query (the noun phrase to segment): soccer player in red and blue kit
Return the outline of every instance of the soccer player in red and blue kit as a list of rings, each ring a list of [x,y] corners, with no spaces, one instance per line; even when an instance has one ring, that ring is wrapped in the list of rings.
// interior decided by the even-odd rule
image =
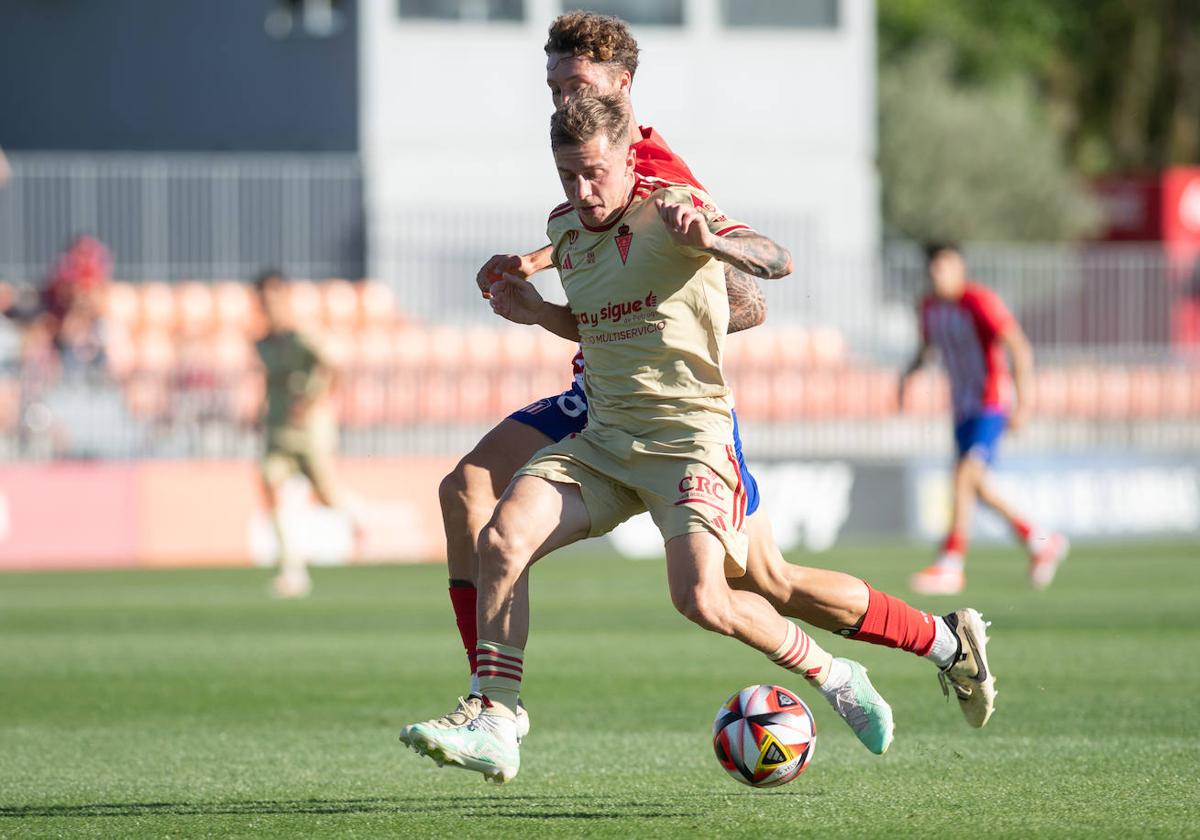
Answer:
[[[1049,586],[1069,548],[1065,536],[1036,529],[997,492],[988,475],[1000,439],[1006,430],[1017,431],[1026,424],[1030,411],[1030,386],[1033,367],[1031,345],[1014,317],[994,290],[968,280],[965,261],[956,246],[936,242],[926,247],[929,289],[919,302],[920,348],[899,382],[901,405],[907,379],[928,361],[936,349],[950,380],[957,457],[953,474],[953,509],[950,529],[936,562],[911,577],[911,589],[922,594],[957,594],[965,584],[964,563],[976,500],[981,501],[1001,515],[1030,554],[1029,580],[1036,589]],[[1013,376],[1009,372],[1006,351],[1013,357]]]

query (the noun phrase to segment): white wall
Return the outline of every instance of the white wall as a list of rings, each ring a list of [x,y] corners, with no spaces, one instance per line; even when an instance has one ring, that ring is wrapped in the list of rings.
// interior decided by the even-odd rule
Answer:
[[[803,231],[809,243],[784,243],[823,252],[863,254],[874,250],[879,236],[878,180],[875,165],[875,0],[843,0],[841,26],[836,30],[726,30],[716,22],[718,0],[688,0],[686,27],[634,27],[643,53],[632,96],[638,121],[657,127],[729,214],[755,224],[755,215],[791,219],[788,230]],[[544,78],[545,27],[561,7],[555,0],[526,0],[531,13],[526,24],[416,24],[398,19],[395,0],[362,0],[361,28],[362,140],[368,175],[368,200],[378,222],[423,204],[536,216],[562,200],[546,139],[551,105]],[[536,230],[511,248],[537,245],[543,232]]]

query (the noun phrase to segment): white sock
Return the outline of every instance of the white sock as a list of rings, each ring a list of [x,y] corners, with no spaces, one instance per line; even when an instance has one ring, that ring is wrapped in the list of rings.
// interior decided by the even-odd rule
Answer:
[[[935,637],[931,650],[924,656],[943,670],[947,668],[955,662],[959,652],[959,640],[956,633],[952,630],[941,616],[935,616],[933,620],[935,625]]]
[[[949,551],[941,554],[935,562],[936,566],[943,569],[957,571],[962,571],[964,565],[963,556],[960,552],[953,551]]]
[[[469,694],[477,695],[481,695],[477,673],[472,672],[470,680],[470,687]]]
[[[849,662],[844,659],[834,658],[830,666],[828,675],[824,683],[818,686],[818,690],[827,698],[835,693],[850,680],[852,673]]]

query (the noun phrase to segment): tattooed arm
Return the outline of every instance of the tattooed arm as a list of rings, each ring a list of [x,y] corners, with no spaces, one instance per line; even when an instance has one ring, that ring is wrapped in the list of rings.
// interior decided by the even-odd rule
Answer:
[[[734,333],[760,325],[765,321],[766,303],[762,291],[754,278],[734,268],[728,264],[723,264],[730,314],[728,333]]]
[[[725,236],[718,236],[709,230],[706,220],[694,207],[683,204],[672,204],[656,198],[655,205],[672,239],[679,245],[701,251],[751,276],[764,279],[782,278],[791,273],[793,268],[792,258],[788,250],[767,237],[749,230],[737,230]]]

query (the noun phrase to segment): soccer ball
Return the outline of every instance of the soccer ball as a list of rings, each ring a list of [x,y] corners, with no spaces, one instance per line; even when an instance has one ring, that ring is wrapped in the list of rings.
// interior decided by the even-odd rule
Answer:
[[[713,746],[720,765],[737,781],[753,787],[772,787],[784,784],[796,778],[809,765],[815,745],[815,723],[811,712],[803,701],[788,689],[775,685],[753,685],[734,694],[718,711],[713,728]]]

